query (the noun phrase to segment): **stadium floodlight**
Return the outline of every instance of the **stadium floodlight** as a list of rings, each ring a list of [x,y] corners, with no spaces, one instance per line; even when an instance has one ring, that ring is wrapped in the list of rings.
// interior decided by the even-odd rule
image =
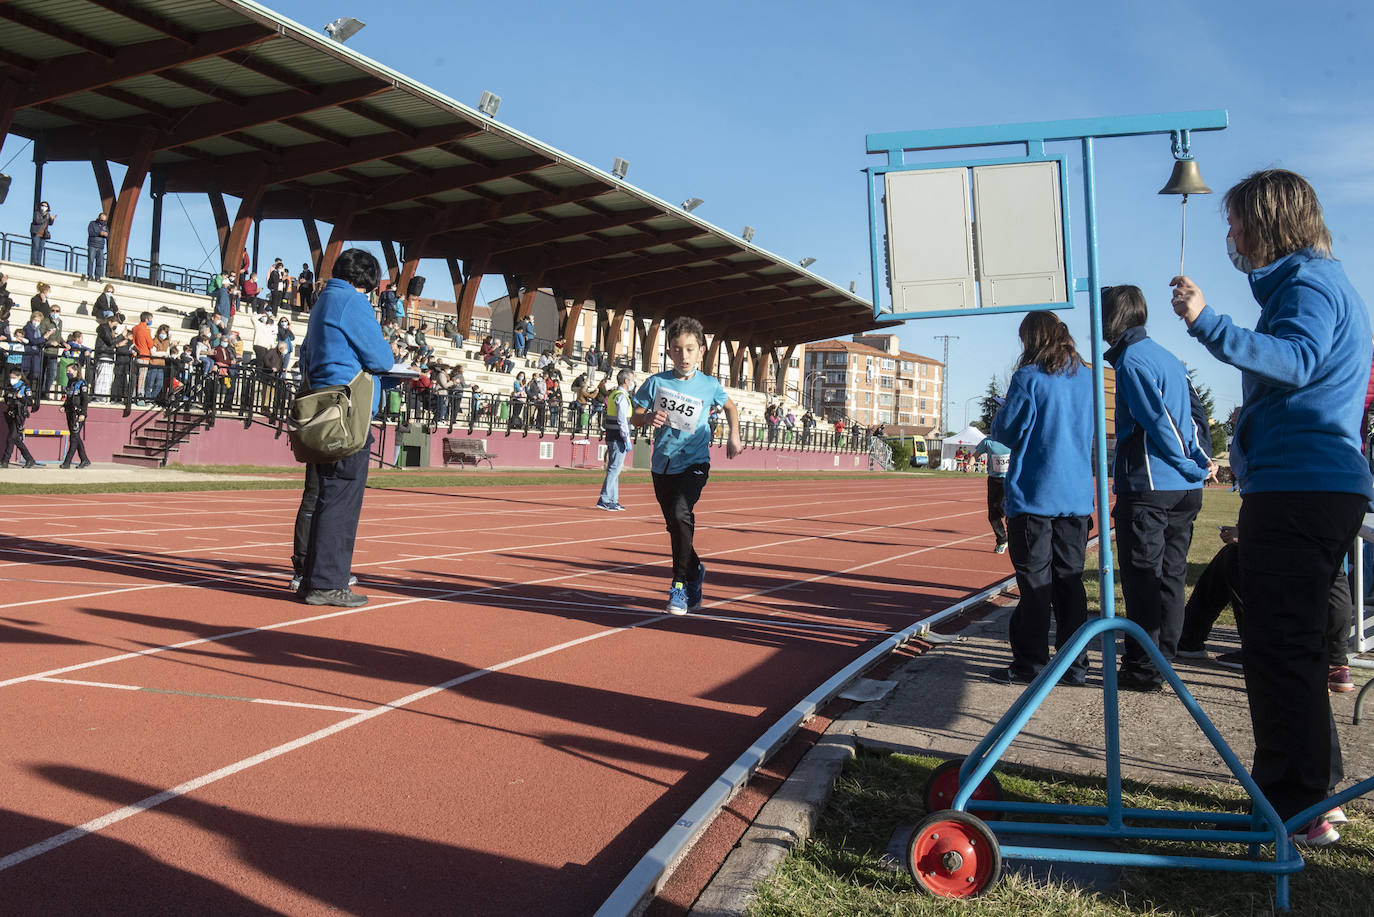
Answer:
[[[747,242],[752,242],[755,232],[755,228],[747,225],[743,229],[741,235],[742,239]]]
[[[483,91],[477,107],[480,112],[494,119],[501,104],[502,98],[488,91]]]
[[[628,161],[618,157],[614,159],[611,173],[615,178],[623,180],[627,173],[629,165]]]
[[[687,212],[691,212],[704,203],[704,199],[693,197],[682,202],[680,206]]]
[[[364,27],[366,23],[355,18],[349,17],[340,17],[327,24],[323,29],[332,39],[340,43],[344,43]]]
[[[856,293],[857,281],[850,281],[849,286],[849,293]]]
[[[800,267],[804,268],[808,268],[810,265],[815,263],[817,259],[813,257],[804,257],[799,262]]]

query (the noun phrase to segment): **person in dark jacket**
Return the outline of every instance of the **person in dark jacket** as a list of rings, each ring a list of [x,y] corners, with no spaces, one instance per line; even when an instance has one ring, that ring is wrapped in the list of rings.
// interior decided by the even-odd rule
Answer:
[[[0,468],[8,468],[13,453],[17,449],[24,460],[24,468],[35,468],[37,464],[23,440],[24,426],[33,405],[33,394],[26,383],[19,367],[10,366],[8,375],[9,383],[3,392],[5,421],[7,426],[7,439],[3,455],[0,455]]]
[[[106,214],[102,212],[88,224],[87,233],[88,275],[90,279],[97,280],[105,275],[105,255],[108,236],[108,225],[106,221]]]
[[[1194,393],[1182,362],[1146,335],[1147,304],[1142,290],[1129,284],[1103,288],[1101,296],[1102,328],[1109,347],[1104,356],[1116,372],[1115,412],[1114,515],[1121,583],[1127,617],[1142,627],[1167,660],[1175,656],[1184,616],[1187,558],[1194,520],[1202,505],[1202,488],[1210,470],[1210,457],[1202,443],[1211,439],[1205,426],[1200,430],[1193,416]],[[1145,650],[1135,640],[1126,640],[1117,683],[1122,690],[1162,691],[1162,675]]]
[[[43,255],[45,243],[50,237],[50,227],[56,221],[56,216],[52,213],[48,202],[43,201],[35,211],[30,225],[31,247],[31,264],[35,266],[43,266]]]
[[[1011,665],[989,672],[992,679],[1005,683],[1029,683],[1049,661],[1048,638],[1051,614],[1056,624],[1056,647],[1063,647],[1088,616],[1082,574],[1094,500],[1091,453],[1093,438],[1093,382],[1066,326],[1051,311],[1027,314],[1018,331],[1024,349],[1002,405],[995,418],[988,436],[1010,448],[1011,460],[1004,486],[1003,503],[1007,524],[1009,556],[1015,570],[1020,599],[1010,621]],[[1085,684],[1088,660],[1084,651],[1062,676],[1066,684]]]
[[[1173,309],[1214,357],[1241,370],[1243,399],[1229,456],[1240,486],[1239,542],[1242,596],[1246,613],[1241,651],[1256,746],[1251,775],[1281,818],[1288,819],[1319,803],[1342,776],[1340,749],[1329,701],[1325,631],[1331,586],[1357,534],[1371,498],[1371,469],[1361,449],[1358,405],[1365,394],[1374,350],[1367,307],[1332,254],[1331,236],[1314,189],[1300,176],[1287,170],[1264,170],[1248,176],[1225,193],[1228,253],[1261,308],[1254,330],[1243,329],[1208,305],[1196,284],[1185,276],[1173,277]],[[1293,836],[1297,843],[1320,846],[1337,841],[1340,833],[1320,814]]]
[[[340,254],[312,312],[301,350],[301,369],[305,386],[314,387],[349,384],[361,370],[376,374],[388,372],[396,358],[380,328],[366,295],[377,287],[381,269],[375,257],[362,249],[349,249]],[[307,486],[313,477],[318,480],[318,498],[308,507],[304,496],[298,514],[298,530],[305,515],[308,535],[298,594],[306,604],[357,607],[367,603],[367,597],[353,592],[349,586],[352,557],[365,489],[372,441],[370,434],[362,449],[333,463],[314,463],[307,471]],[[380,386],[374,385],[371,409],[374,416],[380,403]]]
[[[41,378],[43,355],[43,349],[46,339],[42,330],[42,324],[45,316],[35,310],[21,331],[25,346],[22,364],[22,372],[27,378],[36,380]]]
[[[91,463],[86,452],[83,439],[89,398],[88,384],[82,379],[77,364],[68,364],[64,406],[69,434],[69,444],[67,453],[60,467],[66,469],[71,468],[73,457],[79,457],[79,468],[89,467]]]
[[[298,308],[302,311],[308,311],[313,304],[315,283],[314,274],[308,263],[303,263],[301,270],[298,275],[297,293],[298,301]]]
[[[102,320],[110,314],[118,312],[117,303],[114,294],[114,286],[106,283],[102,292],[95,301],[92,311],[97,318]]]

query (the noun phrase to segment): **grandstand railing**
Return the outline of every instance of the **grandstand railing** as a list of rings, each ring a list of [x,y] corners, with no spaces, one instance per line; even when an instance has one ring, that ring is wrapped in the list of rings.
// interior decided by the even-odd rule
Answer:
[[[190,293],[205,293],[212,273],[163,263],[155,268],[149,260],[127,257],[124,262],[123,281],[162,287]],[[88,253],[86,247],[51,241],[44,244],[42,267],[85,275],[90,273]],[[31,236],[0,232],[0,261],[30,262],[32,247]]]

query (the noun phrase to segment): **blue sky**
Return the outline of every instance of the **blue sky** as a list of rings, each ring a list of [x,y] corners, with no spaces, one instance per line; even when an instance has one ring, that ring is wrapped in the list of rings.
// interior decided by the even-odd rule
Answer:
[[[1374,295],[1374,71],[1366,56],[1374,41],[1374,11],[1349,3],[1216,2],[927,4],[912,2],[624,2],[461,5],[437,0],[280,0],[267,6],[310,27],[349,14],[369,23],[348,45],[471,106],[485,88],[504,97],[498,119],[603,169],[617,156],[630,160],[629,181],[669,201],[703,197],[697,215],[733,232],[753,224],[756,243],[792,260],[816,257],[812,270],[843,286],[855,279],[865,294],[870,282],[864,167],[881,161],[865,154],[864,136],[871,132],[1207,109],[1228,109],[1231,128],[1194,136],[1193,148],[1207,183],[1219,193],[1255,168],[1288,167],[1309,177],[1323,201],[1338,257],[1368,302]],[[1152,310],[1150,333],[1186,361],[1214,391],[1221,418],[1239,398],[1239,377],[1186,336],[1169,309],[1167,283],[1178,267],[1179,200],[1156,195],[1172,168],[1167,137],[1099,141],[1097,148],[1099,247],[1103,283],[1135,283],[1144,289]],[[961,423],[968,400],[1009,370],[1018,353],[1015,315],[912,321],[899,329],[904,348],[940,358],[938,335],[951,334],[950,420]],[[1258,312],[1245,283],[1226,258],[1219,195],[1189,199],[1187,269],[1213,305],[1249,326]],[[45,196],[65,219],[54,237],[72,241],[99,206],[88,164],[53,164],[45,172]],[[184,196],[166,206],[163,260],[193,266],[203,263],[214,229],[204,200]],[[22,140],[10,137],[0,153],[15,180],[0,228],[25,233],[32,172]],[[263,256],[305,261],[305,242],[298,225],[268,224],[263,228]],[[1089,348],[1086,298],[1064,315],[1085,354]],[[448,275],[437,263],[421,267],[443,294]],[[146,257],[147,230],[136,231],[133,254]],[[493,278],[483,298],[505,292]]]

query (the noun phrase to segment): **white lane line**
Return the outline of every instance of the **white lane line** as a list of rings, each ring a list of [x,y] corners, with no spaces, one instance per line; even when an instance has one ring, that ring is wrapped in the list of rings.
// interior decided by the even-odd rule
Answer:
[[[611,635],[666,619],[666,614],[647,620],[594,633],[477,670],[399,698],[341,721],[150,796],[0,858],[0,872],[47,853],[143,812],[225,778],[331,736],[389,712],[403,708],[424,699],[486,675],[491,674]]]
[[[367,710],[359,708],[260,698],[253,698],[207,692],[198,692],[134,685],[53,678],[41,678],[34,680],[46,683],[79,686],[148,693],[164,694],[188,697],[282,706],[343,713],[363,713]]]
[[[663,560],[659,558],[651,562],[640,562],[571,574],[562,571],[542,579],[506,583],[482,588],[453,590],[435,595],[406,598],[255,627],[210,636],[89,661],[39,673],[0,680],[0,688],[32,680],[160,653],[313,622],[429,601],[450,601],[552,582],[564,582],[588,577],[663,565]],[[873,525],[832,533],[828,536],[802,536],[757,546],[765,548],[796,541],[815,540],[858,533],[876,528],[906,528],[983,512],[982,508],[974,511],[900,523],[893,526]],[[755,545],[715,552],[707,556],[719,556],[755,550]],[[766,595],[775,589],[732,598],[727,601],[742,601],[756,595]],[[832,571],[831,575],[843,575],[849,571]]]

